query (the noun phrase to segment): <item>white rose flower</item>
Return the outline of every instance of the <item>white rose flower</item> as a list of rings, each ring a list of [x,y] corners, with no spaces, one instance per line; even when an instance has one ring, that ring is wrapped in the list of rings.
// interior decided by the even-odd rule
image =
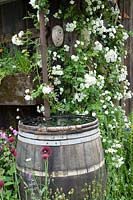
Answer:
[[[31,5],[35,10],[36,8],[39,9],[39,7],[40,6],[36,5],[36,0],[30,0],[29,4],[31,4]]]
[[[96,84],[96,79],[94,75],[92,73],[91,75],[91,71],[89,74],[85,74],[84,76],[85,80],[85,87],[88,88],[92,85]]]
[[[24,31],[20,31],[18,34],[18,35],[20,38],[24,35]]]
[[[96,41],[95,44],[94,50],[97,51],[102,51],[103,46],[102,45],[99,41]]]
[[[27,95],[30,91],[30,89],[26,89],[25,92]]]
[[[69,32],[73,32],[76,27],[76,21],[71,22],[73,23],[67,23],[66,26],[66,31]]]
[[[70,0],[70,4],[74,5],[73,4],[76,2],[74,0]]]
[[[28,94],[26,94],[24,98],[25,98],[26,101],[30,101],[31,100],[31,96]]]
[[[23,45],[23,42],[17,35],[16,33],[13,37],[12,35],[12,39],[11,39],[13,44],[17,45],[18,46]]]
[[[68,45],[64,45],[64,50],[67,52],[69,52],[70,47]]]
[[[48,86],[43,86],[42,89],[43,94],[50,94],[52,92],[52,88],[51,87],[47,85]]]
[[[74,55],[73,56],[72,54],[71,59],[76,62],[79,60],[79,57]]]
[[[116,62],[118,57],[116,50],[111,49],[105,54],[104,58],[105,57],[107,63],[114,62]]]
[[[96,113],[94,112],[92,112],[92,116],[95,117],[96,115]]]
[[[61,67],[61,65],[56,65],[58,66],[53,66],[52,73],[54,75],[59,75],[59,76],[63,75],[63,71]]]
[[[129,35],[125,32],[123,32],[123,39],[126,40],[128,39]]]

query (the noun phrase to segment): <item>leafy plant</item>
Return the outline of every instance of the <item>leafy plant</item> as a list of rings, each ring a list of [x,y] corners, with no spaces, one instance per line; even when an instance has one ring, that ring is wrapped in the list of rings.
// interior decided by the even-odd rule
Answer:
[[[17,176],[16,163],[15,158],[17,154],[15,147],[16,147],[17,131],[11,127],[10,126],[9,130],[4,130],[4,129],[0,131],[0,180],[4,182],[2,190],[0,190],[2,200],[10,200],[8,199],[16,200],[19,198],[20,200],[19,185],[19,179]]]

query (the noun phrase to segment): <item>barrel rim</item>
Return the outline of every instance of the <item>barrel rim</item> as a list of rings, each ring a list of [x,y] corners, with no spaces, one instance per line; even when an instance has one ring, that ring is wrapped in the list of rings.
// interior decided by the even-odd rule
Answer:
[[[78,124],[80,125],[60,126],[49,126],[41,125],[35,126],[27,125],[23,123],[23,120],[20,120],[18,126],[19,131],[29,131],[30,129],[31,133],[40,134],[46,133],[53,134],[65,133],[65,134],[69,132],[69,134],[74,132],[81,132],[87,130],[91,130],[98,127],[99,123],[98,124],[98,119],[95,118],[95,117],[83,115],[75,115],[73,116],[78,118],[81,117],[85,117],[90,118],[94,121],[88,123]],[[63,117],[71,117],[68,115],[63,115]],[[57,114],[57,118],[59,117]],[[60,117],[61,119],[61,116]]]

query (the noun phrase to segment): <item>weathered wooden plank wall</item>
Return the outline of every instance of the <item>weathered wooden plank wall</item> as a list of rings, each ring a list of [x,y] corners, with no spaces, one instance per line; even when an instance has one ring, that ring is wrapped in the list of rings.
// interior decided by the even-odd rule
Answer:
[[[30,12],[31,7],[28,0],[17,0],[15,1],[0,5],[0,43],[9,42],[10,42],[11,38],[12,35],[19,32],[19,31],[24,30],[33,26],[33,25],[31,22],[31,20],[24,19],[25,16],[27,16],[27,10],[29,10]]]
[[[133,0],[123,0],[121,1],[120,2],[120,6],[122,14],[123,24],[125,28],[129,31],[133,31]],[[127,41],[126,46],[128,51],[127,60],[126,58],[125,63],[128,67],[128,80],[130,81],[132,93],[133,91],[133,36],[130,36]],[[126,107],[125,107],[127,114],[131,112],[132,110],[133,112],[133,98],[126,101]]]
[[[29,4],[29,0],[17,0],[15,1],[10,1],[0,4],[0,43],[5,43],[9,42],[10,43],[12,35],[19,32],[19,31],[24,30],[28,27],[30,27],[29,28],[33,26],[31,21],[29,20],[24,20],[22,19],[26,16],[27,10],[31,10],[31,6]],[[17,127],[17,122],[19,121],[15,118],[18,116],[23,117],[29,116],[27,115],[33,116],[37,114],[36,111],[36,106],[32,105],[26,105],[23,101],[23,103],[19,101],[18,100],[24,97],[19,97],[21,91],[18,90],[18,99],[16,97],[16,105],[15,102],[15,95],[13,99],[12,97],[16,94],[11,94],[11,90],[4,90],[3,92],[3,96],[5,95],[5,101],[4,99],[0,101],[0,128],[3,126],[7,127],[10,125]],[[20,111],[18,113],[17,111],[19,107]],[[1,96],[2,91],[3,87],[0,92]],[[7,95],[8,98],[6,98]]]

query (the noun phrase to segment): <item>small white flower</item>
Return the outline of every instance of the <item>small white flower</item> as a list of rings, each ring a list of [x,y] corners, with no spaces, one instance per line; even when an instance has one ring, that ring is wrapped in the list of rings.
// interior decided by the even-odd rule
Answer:
[[[73,4],[76,2],[74,0],[70,0],[70,4],[74,5]]]
[[[106,109],[107,107],[107,105],[103,105],[103,108]]]
[[[117,150],[112,148],[110,148],[106,150],[106,153],[112,153],[112,154],[117,152]]]
[[[111,96],[107,96],[105,99],[108,101],[112,100],[111,99]]]
[[[60,94],[62,94],[64,90],[61,86],[60,89]]]
[[[94,50],[97,51],[102,51],[103,46],[102,45],[99,41],[96,41],[95,44]]]
[[[74,55],[73,56],[72,54],[71,59],[76,62],[79,60],[79,57]]]
[[[123,39],[126,40],[128,39],[129,35],[125,32],[123,32]]]
[[[57,12],[52,16],[55,18],[60,19],[59,13]]]
[[[30,89],[26,89],[25,92],[27,95],[30,91]]]
[[[54,81],[54,85],[57,85],[61,84],[61,81],[56,77]]]
[[[51,87],[47,85],[48,86],[43,86],[42,89],[43,94],[50,94],[52,92],[52,88]]]
[[[24,35],[24,31],[20,31],[18,34],[18,35],[20,38]]]
[[[57,66],[53,66],[52,70],[52,74],[55,75],[63,76],[61,75],[63,75],[63,71],[61,67],[61,65],[55,65]]]
[[[116,62],[117,60],[118,55],[117,54],[116,50],[110,49],[105,55],[106,62],[108,63],[112,62]]]
[[[16,116],[16,119],[19,120],[20,118],[20,116]]]
[[[67,23],[66,26],[66,31],[69,32],[73,32],[76,27],[76,21],[71,22],[73,23]]]
[[[26,94],[24,98],[25,98],[26,101],[30,101],[31,100],[31,96],[28,94]]]
[[[80,45],[80,41],[78,40],[76,40],[76,44],[79,45]]]
[[[38,104],[37,108],[37,112],[40,113],[44,113],[45,110],[44,105],[39,106]]]
[[[68,45],[64,45],[64,50],[67,52],[69,52],[70,47]]]
[[[31,4],[31,5],[35,10],[36,8],[39,9],[39,7],[36,3],[36,0],[30,0],[29,4]]]
[[[13,37],[12,35],[12,39],[11,39],[13,44],[17,45],[18,46],[23,45],[23,42],[17,35],[16,33]]]
[[[87,61],[88,57],[87,59],[87,56],[84,56],[84,60]]]
[[[96,115],[96,113],[94,112],[92,112],[92,116],[95,117]]]
[[[88,115],[89,113],[87,109],[86,111],[84,111],[83,115]]]
[[[96,79],[93,73],[93,72],[90,71],[89,74],[85,74],[84,76],[85,80],[85,87],[88,88],[92,85],[95,85],[96,83]]]
[[[109,112],[106,110],[105,113],[107,116]]]

